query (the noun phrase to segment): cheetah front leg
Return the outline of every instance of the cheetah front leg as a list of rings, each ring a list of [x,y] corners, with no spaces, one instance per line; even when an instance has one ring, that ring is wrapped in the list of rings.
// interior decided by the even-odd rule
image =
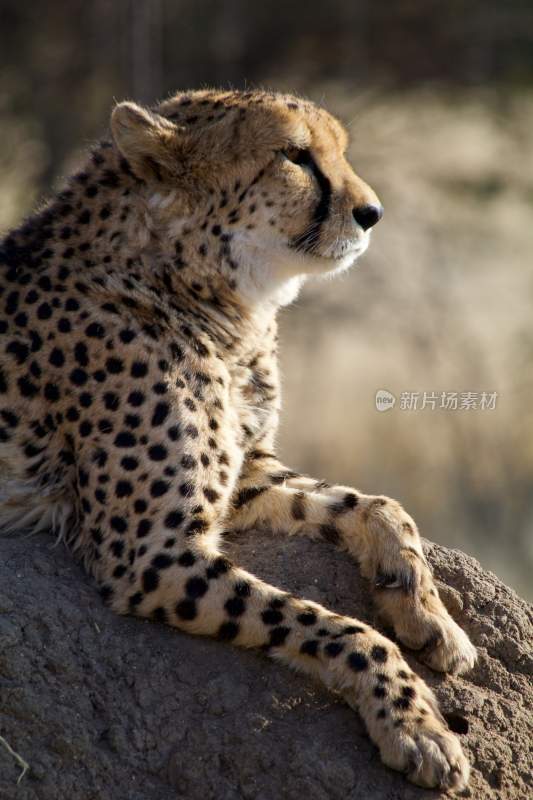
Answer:
[[[370,496],[344,486],[329,486],[286,469],[270,455],[259,455],[246,465],[241,482],[233,500],[233,509],[226,523],[228,527],[242,529],[263,523],[274,529],[292,534],[303,533],[316,538],[324,538],[350,552],[360,565],[362,573],[373,585],[375,602],[383,619],[393,627],[399,640],[409,648],[418,651],[419,658],[434,670],[460,673],[472,668],[476,659],[476,651],[466,634],[454,621],[441,601],[423,551],[416,524],[399,503],[389,498]]]
[[[246,647],[260,648],[274,658],[319,679],[327,687],[339,692],[361,715],[386,764],[407,774],[410,780],[420,785],[461,788],[468,782],[469,767],[457,739],[440,716],[433,695],[424,682],[411,672],[395,645],[363,622],[330,612],[318,604],[298,599],[264,582],[230,562],[218,549],[219,534],[227,512],[237,467],[232,468],[227,433],[219,426],[216,440],[212,437],[213,423],[198,414],[195,427],[184,417],[178,430],[175,417],[164,415],[156,397],[145,415],[155,423],[134,451],[131,440],[113,432],[115,447],[106,447],[100,436],[92,442],[86,438],[80,446],[77,488],[81,510],[79,541],[104,598],[114,610],[164,622],[192,634],[208,635]],[[177,443],[173,453],[167,442],[174,441],[181,430]],[[199,458],[192,456],[193,443],[198,445]]]
[[[424,682],[409,669],[396,646],[376,631],[355,619],[334,614],[317,604],[290,596],[234,565],[219,553],[203,546],[204,534],[192,536],[178,548],[160,549],[167,532],[154,530],[146,542],[146,553],[133,582],[126,581],[124,593],[115,591],[112,603],[117,610],[163,621],[190,633],[214,636],[241,646],[259,648],[274,658],[321,680],[326,687],[340,693],[349,705],[359,712],[386,765],[405,773],[411,781],[422,786],[461,789],[468,783],[469,767],[458,740],[441,717],[433,695]]]

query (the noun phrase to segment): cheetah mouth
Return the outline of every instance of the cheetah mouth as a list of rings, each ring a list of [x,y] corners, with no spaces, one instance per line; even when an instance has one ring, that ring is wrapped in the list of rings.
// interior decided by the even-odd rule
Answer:
[[[326,247],[321,250],[317,249],[300,249],[288,244],[292,251],[299,255],[303,261],[310,261],[328,263],[335,267],[341,265],[350,264],[354,262],[367,250],[369,242],[368,240],[352,242],[337,243],[332,247]]]

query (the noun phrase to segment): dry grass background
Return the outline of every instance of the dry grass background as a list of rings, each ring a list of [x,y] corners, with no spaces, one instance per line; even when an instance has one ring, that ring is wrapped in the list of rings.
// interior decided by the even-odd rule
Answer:
[[[321,86],[313,95],[348,124],[352,138],[350,158],[356,170],[376,188],[385,206],[385,218],[375,231],[371,248],[354,270],[338,279],[310,284],[295,305],[282,313],[281,327],[284,406],[280,444],[285,463],[314,475],[358,486],[365,491],[394,495],[407,506],[428,538],[466,550],[525,595],[533,596],[530,578],[533,556],[533,499],[532,374],[533,333],[531,310],[533,295],[533,97],[524,93],[455,93],[449,96],[430,90],[391,95],[353,93],[336,85]],[[0,229],[6,230],[36,203],[36,181],[46,157],[38,124],[19,115],[13,119],[0,92],[0,126],[3,144],[0,154]],[[380,387],[392,391],[497,391],[498,399],[495,411],[375,411],[374,396]],[[74,149],[60,171],[68,171],[76,157]]]
[[[453,99],[428,91],[389,96],[353,96],[334,87],[325,87],[315,96],[349,125],[352,138],[350,156],[355,169],[375,187],[385,206],[385,218],[376,229],[371,247],[354,270],[338,279],[309,284],[296,306],[283,312],[281,337],[285,413],[279,442],[286,462],[317,476],[358,486],[368,492],[389,494],[401,500],[418,521],[425,537],[464,549],[528,597],[533,595],[530,577],[533,553],[532,325],[533,275],[533,97],[526,95],[454,94]],[[392,410],[382,414],[375,410],[375,392],[382,387],[398,396],[403,391],[497,391],[495,411]]]

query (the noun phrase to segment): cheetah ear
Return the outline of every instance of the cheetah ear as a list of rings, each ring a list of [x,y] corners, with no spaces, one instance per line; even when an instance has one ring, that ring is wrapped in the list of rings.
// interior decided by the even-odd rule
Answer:
[[[131,102],[122,102],[115,107],[111,116],[111,131],[117,146],[130,165],[136,176],[147,181],[162,180],[172,171],[172,152],[177,132],[177,128],[170,120],[153,113]]]

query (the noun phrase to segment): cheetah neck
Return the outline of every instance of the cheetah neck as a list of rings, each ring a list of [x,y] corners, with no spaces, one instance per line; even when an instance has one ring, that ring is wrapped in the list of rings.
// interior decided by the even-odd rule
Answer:
[[[238,359],[245,343],[260,338],[274,326],[278,308],[293,301],[302,283],[302,278],[275,274],[272,266],[261,252],[248,248],[244,256],[240,251],[237,236],[235,244],[217,233],[216,219],[209,223],[216,233],[211,235],[212,245],[205,258],[199,258],[206,212],[202,197],[198,197],[199,211],[187,207],[181,216],[176,215],[173,192],[148,190],[145,183],[134,176],[127,163],[111,143],[103,141],[96,146],[84,167],[69,179],[67,186],[38,213],[3,242],[11,263],[20,263],[20,269],[52,273],[59,263],[73,280],[84,280],[100,300],[137,302],[152,309],[156,303],[162,314],[171,318],[174,313],[185,308],[197,318],[199,327]],[[240,260],[238,280],[232,273],[231,263],[221,268],[221,262],[230,262],[233,254]]]

